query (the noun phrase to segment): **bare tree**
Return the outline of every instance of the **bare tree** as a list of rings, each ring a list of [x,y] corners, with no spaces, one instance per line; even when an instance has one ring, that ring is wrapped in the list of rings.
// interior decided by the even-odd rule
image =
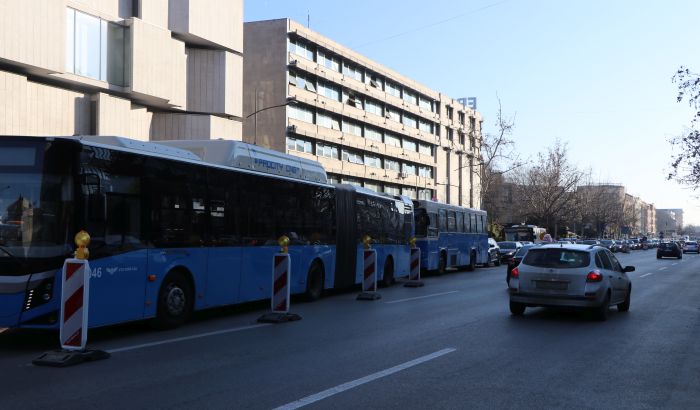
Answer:
[[[546,153],[539,153],[533,165],[522,169],[514,176],[518,187],[518,196],[522,211],[523,220],[529,222],[544,226],[554,235],[558,235],[559,222],[564,221],[574,215],[578,185],[583,181],[584,173],[569,161],[566,144],[557,140],[553,146],[548,148]]]
[[[482,209],[486,210],[492,223],[502,223],[498,209],[499,197],[504,181],[504,175],[523,165],[515,148],[514,142],[511,138],[515,124],[515,117],[505,115],[499,98],[496,120],[496,132],[484,135],[481,144],[479,157],[475,161],[472,171],[481,179],[481,199]]]
[[[671,165],[672,169],[668,176],[668,179],[674,179],[681,183],[696,189],[700,186],[700,130],[697,129],[700,124],[700,74],[690,71],[688,68],[681,66],[671,80],[678,84],[679,90],[677,101],[680,102],[687,100],[690,107],[696,111],[691,121],[691,127],[682,135],[674,138],[670,141],[678,153],[673,156]]]

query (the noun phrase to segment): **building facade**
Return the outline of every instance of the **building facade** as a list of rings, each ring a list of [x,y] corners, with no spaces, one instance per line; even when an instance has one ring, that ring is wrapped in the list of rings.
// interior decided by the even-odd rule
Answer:
[[[247,118],[244,123],[243,138],[248,142],[322,162],[332,181],[359,185],[381,192],[406,195],[413,198],[433,199],[457,205],[480,208],[480,155],[482,118],[479,113],[455,100],[403,76],[289,19],[244,23],[245,50],[243,110]]]
[[[662,233],[668,238],[680,234],[683,227],[683,209],[657,209],[657,232]]]
[[[241,140],[242,127],[243,0],[8,0],[0,2],[0,135],[118,135],[142,140],[223,138]]]

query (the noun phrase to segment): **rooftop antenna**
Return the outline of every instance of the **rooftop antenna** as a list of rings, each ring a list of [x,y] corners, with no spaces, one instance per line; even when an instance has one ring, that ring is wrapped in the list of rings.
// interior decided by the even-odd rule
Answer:
[[[311,11],[307,10],[307,28],[310,28],[310,12]]]

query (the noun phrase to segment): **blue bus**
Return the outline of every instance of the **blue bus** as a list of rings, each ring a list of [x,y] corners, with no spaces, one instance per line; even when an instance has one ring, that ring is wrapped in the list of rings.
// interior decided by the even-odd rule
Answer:
[[[311,300],[320,298],[324,290],[348,288],[362,282],[362,238],[369,234],[378,252],[378,277],[389,285],[397,277],[409,275],[409,241],[413,234],[413,205],[407,197],[392,197],[352,186],[329,184],[321,164],[240,142],[228,141],[186,141],[151,143],[116,137],[0,137],[0,327],[57,328],[62,262],[74,252],[73,235],[83,228],[91,235],[90,260],[92,271],[90,290],[89,327],[153,318],[162,327],[180,326],[195,310],[270,298],[272,255],[279,251],[278,237],[290,237],[291,294],[302,294]]]
[[[421,268],[430,271],[436,271],[441,274],[448,268],[457,268],[466,267],[472,270],[479,264],[488,264],[489,260],[488,250],[487,215],[485,211],[425,200],[413,201],[415,219],[416,245],[421,249]]]

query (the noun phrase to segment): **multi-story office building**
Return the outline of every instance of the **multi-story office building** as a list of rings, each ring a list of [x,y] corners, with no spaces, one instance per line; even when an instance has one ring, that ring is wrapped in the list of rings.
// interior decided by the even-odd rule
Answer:
[[[245,141],[319,161],[323,164],[332,180],[357,185],[392,194],[404,194],[412,198],[433,199],[454,204],[480,208],[479,164],[481,139],[481,115],[455,100],[401,75],[291,20],[281,19],[244,23],[244,112],[249,118],[245,120],[243,135]]]
[[[680,233],[683,228],[683,209],[657,209],[656,212],[657,217],[656,220],[657,232],[661,233],[663,232],[666,237],[671,237]]]
[[[7,0],[0,2],[0,135],[68,135],[81,134],[120,135],[143,140],[224,138],[241,139],[242,128],[243,0]]]

